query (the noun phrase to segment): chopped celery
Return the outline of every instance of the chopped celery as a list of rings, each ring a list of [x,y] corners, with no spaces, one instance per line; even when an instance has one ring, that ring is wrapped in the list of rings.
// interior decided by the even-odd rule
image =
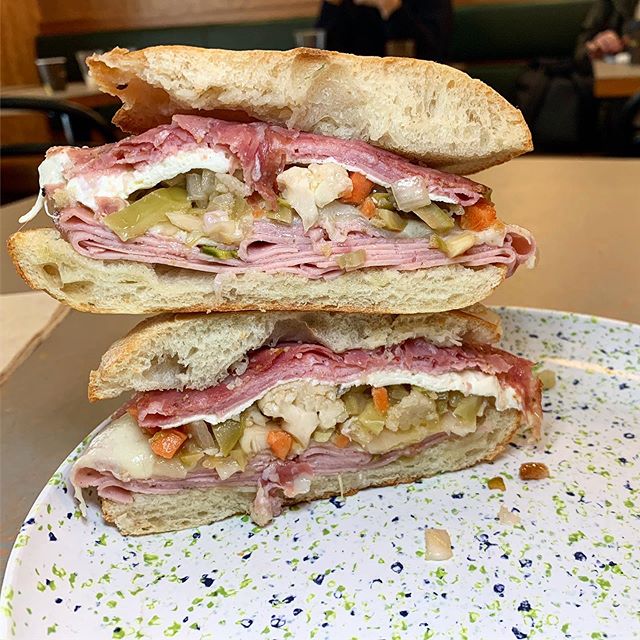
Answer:
[[[248,461],[248,457],[246,453],[240,449],[235,449],[229,453],[229,457],[235,461],[240,467],[243,472],[246,467]]]
[[[431,202],[428,192],[428,188],[425,180],[422,176],[414,175],[397,181],[391,185],[392,192],[398,209],[402,211],[408,212],[430,204]]]
[[[395,401],[399,401],[411,393],[402,385],[391,385],[388,389],[389,396],[391,400]]]
[[[180,174],[174,177],[165,180],[161,183],[169,187],[180,187],[185,188],[186,178],[185,174]]]
[[[213,433],[220,448],[220,451],[223,456],[227,456],[230,453],[237,443],[242,435],[243,429],[241,423],[233,420],[228,420],[213,427]]]
[[[220,249],[211,245],[202,245],[199,247],[201,252],[212,257],[220,259],[232,259],[238,257],[238,252],[234,250],[230,250]]]
[[[270,219],[279,222],[286,224],[291,224],[293,220],[293,210],[285,201],[278,197],[278,206],[276,210],[267,210],[266,216]]]
[[[475,425],[477,415],[483,402],[483,398],[478,396],[469,396],[463,398],[458,404],[456,408],[454,409],[453,414],[461,423],[468,425]]]
[[[432,236],[432,246],[446,254],[450,258],[458,256],[474,246],[475,242],[475,237],[473,233],[469,232],[464,232],[447,238],[443,238],[437,235]]]
[[[365,408],[369,399],[368,395],[364,391],[364,387],[355,387],[346,392],[341,398],[345,406],[347,413],[351,416],[355,416],[360,415]]]
[[[235,199],[232,194],[227,193],[213,196],[209,198],[208,207],[207,206],[208,211],[223,211],[231,215],[234,213]]]
[[[390,210],[395,209],[395,202],[391,193],[385,192],[370,193],[370,197],[373,201],[377,208],[386,209]]]
[[[190,213],[176,212],[168,212],[166,215],[170,222],[175,226],[182,230],[189,232],[199,231],[202,232],[202,217],[198,215],[194,215]]]
[[[358,269],[364,265],[366,261],[366,251],[362,249],[343,254],[337,257],[336,261],[340,267],[346,271],[350,271]]]
[[[382,208],[378,208],[376,211],[376,216],[371,222],[376,226],[394,231],[401,231],[407,226],[407,221],[394,211]]]
[[[234,474],[243,470],[241,464],[233,457],[226,457],[222,458],[213,456],[206,456],[202,462],[202,466],[206,468],[215,469],[221,480],[225,480]]]
[[[237,218],[241,218],[245,216],[251,215],[253,210],[252,208],[242,196],[236,196],[234,200],[233,215]]]
[[[362,427],[377,436],[383,429],[385,425],[385,416],[376,409],[372,400],[369,400],[365,408],[358,417],[358,420]]]
[[[178,455],[180,462],[188,469],[193,469],[196,465],[205,455],[203,451],[193,451],[195,452],[184,453],[180,452]]]
[[[187,197],[186,191],[179,187],[168,187],[155,190],[140,199],[117,212],[107,215],[104,219],[105,225],[115,233],[121,240],[126,241],[144,234],[150,228],[158,223],[167,221],[167,213],[181,212],[186,214],[191,208],[191,204]]]
[[[323,443],[329,441],[334,432],[334,429],[321,429],[317,428],[312,435],[312,439],[318,442]]]
[[[454,218],[434,203],[428,205],[414,210],[414,213],[424,222],[435,231],[450,231],[455,225]]]

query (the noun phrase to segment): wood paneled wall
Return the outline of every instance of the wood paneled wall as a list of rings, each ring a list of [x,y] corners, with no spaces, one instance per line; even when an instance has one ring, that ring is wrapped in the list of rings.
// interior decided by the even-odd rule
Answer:
[[[48,34],[97,31],[190,25],[246,22],[312,16],[317,14],[321,0],[107,0],[39,0],[42,17],[41,33]]]
[[[38,0],[42,16],[41,33],[47,35],[70,33],[194,25],[234,23],[317,16],[322,0]],[[527,2],[532,0],[452,0],[455,6],[487,4]],[[2,0],[8,3],[20,2],[23,0]]]
[[[39,29],[40,15],[37,0],[0,0],[0,86],[38,83],[37,71],[34,62],[36,56],[35,51],[35,39]]]

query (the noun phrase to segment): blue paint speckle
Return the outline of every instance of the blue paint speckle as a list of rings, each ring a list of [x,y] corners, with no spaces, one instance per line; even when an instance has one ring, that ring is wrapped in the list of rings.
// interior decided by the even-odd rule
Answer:
[[[212,586],[214,582],[214,578],[210,578],[207,574],[204,574],[199,581],[207,587],[211,587]]]

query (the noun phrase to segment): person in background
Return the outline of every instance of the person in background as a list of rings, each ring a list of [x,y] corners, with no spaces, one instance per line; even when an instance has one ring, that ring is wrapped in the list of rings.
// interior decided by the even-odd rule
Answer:
[[[440,61],[447,60],[451,40],[453,24],[453,12],[450,0],[324,0],[316,26],[327,31],[327,49],[362,55],[382,56],[394,53],[393,43],[411,43],[412,54],[419,58]]]
[[[625,24],[634,20],[640,20],[640,2],[636,0],[595,0],[583,23],[581,33],[578,39],[575,54],[575,60],[581,72],[591,75],[591,61],[610,55],[615,55],[623,51],[625,47],[623,36]]]

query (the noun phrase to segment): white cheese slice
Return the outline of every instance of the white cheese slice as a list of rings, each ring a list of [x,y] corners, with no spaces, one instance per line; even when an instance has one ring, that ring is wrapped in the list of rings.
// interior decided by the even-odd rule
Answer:
[[[494,398],[497,411],[503,411],[509,409],[523,410],[522,402],[512,387],[503,387],[495,375],[472,371],[457,372],[435,375],[423,373],[414,373],[403,370],[383,371],[369,373],[340,386],[340,395],[353,386],[367,385],[379,387],[397,384],[409,384],[436,392],[453,391],[459,391],[466,395],[476,395]],[[279,382],[271,386],[258,396],[254,396],[232,410],[222,414],[200,414],[183,419],[178,419],[163,426],[163,428],[177,427],[198,420],[202,420],[214,425],[234,417],[238,417],[241,412],[263,397],[267,392],[283,383]],[[304,378],[306,382],[313,384],[327,384],[325,382]]]
[[[110,471],[119,479],[125,481],[155,477],[182,478],[186,477],[186,468],[176,459],[168,460],[155,455],[149,446],[149,436],[144,433],[130,415],[126,413],[109,424],[95,436],[74,464],[74,469],[89,468],[99,471]]]
[[[97,209],[96,199],[101,197],[125,199],[137,190],[151,188],[163,181],[195,169],[207,169],[219,173],[229,173],[234,164],[232,156],[222,149],[202,148],[180,151],[158,162],[133,170],[111,171],[106,173],[77,176],[66,182],[63,174],[71,162],[65,150],[50,154],[39,166],[40,187],[67,182],[65,187],[70,199],[78,202],[92,209]],[[20,224],[26,222],[36,216],[45,202],[41,192],[36,202],[30,211],[19,219]]]

